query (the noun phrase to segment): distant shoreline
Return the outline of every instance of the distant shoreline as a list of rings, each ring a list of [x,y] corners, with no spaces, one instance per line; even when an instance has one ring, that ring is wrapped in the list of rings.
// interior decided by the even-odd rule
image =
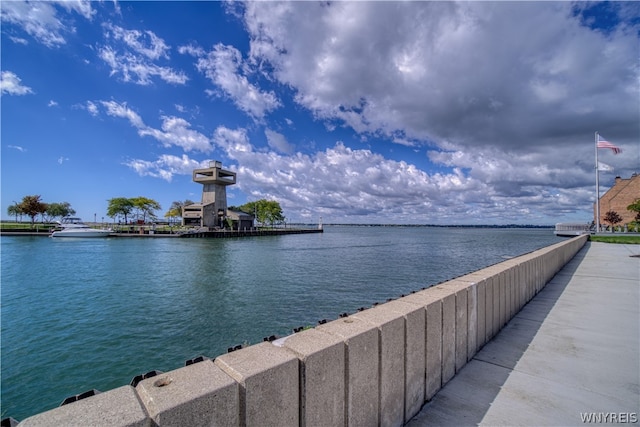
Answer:
[[[426,224],[370,224],[328,223],[324,223],[323,226],[328,227],[382,227],[405,228],[445,228],[468,229],[553,229],[554,225],[521,225],[515,224],[493,225],[484,224],[474,225],[458,225],[454,224],[450,225]],[[0,236],[50,236],[50,230],[43,229],[38,231],[26,231],[24,230],[16,231],[4,229],[0,229]],[[122,233],[114,232],[114,237],[140,237],[144,236],[149,237],[179,237],[179,234],[173,234],[156,232],[156,234],[147,234],[139,235],[139,233]],[[288,223],[286,227],[317,227],[318,223]],[[279,230],[282,228],[276,227],[275,230]]]
[[[429,224],[364,224],[357,223],[353,224],[349,223],[323,223],[323,226],[337,226],[344,227],[342,226],[365,227],[426,227],[449,228],[530,228],[553,229],[556,225],[521,225],[515,224],[493,225],[486,224],[470,225],[464,225],[462,224],[458,225],[454,224],[449,225]],[[316,225],[318,224],[306,223],[287,223],[291,226],[309,226]]]

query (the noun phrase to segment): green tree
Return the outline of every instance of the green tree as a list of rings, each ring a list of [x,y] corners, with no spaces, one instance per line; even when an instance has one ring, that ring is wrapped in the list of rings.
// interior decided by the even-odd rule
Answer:
[[[50,220],[54,218],[58,217],[62,218],[67,216],[74,215],[76,212],[71,206],[69,202],[63,202],[61,203],[50,203],[47,208],[46,213]]]
[[[272,225],[283,222],[285,219],[280,205],[277,201],[262,199],[250,202],[249,202],[239,207],[240,210],[251,215],[255,215],[256,219],[259,223]]]
[[[15,203],[7,207],[7,214],[11,216],[15,214],[15,220],[17,223],[18,219],[18,215],[22,215],[23,213],[21,209],[20,204],[16,203]]]
[[[31,217],[31,224],[33,228],[35,221],[35,217],[39,214],[44,214],[47,209],[47,204],[40,200],[41,196],[39,195],[33,195],[31,196],[25,196],[20,204],[19,208],[21,212]]]
[[[627,210],[634,212],[636,212],[635,220],[636,222],[640,222],[640,197],[633,202],[633,203],[628,206],[627,205]]]
[[[127,198],[120,197],[107,200],[108,201],[107,216],[114,218],[121,214],[124,218],[124,222],[127,223],[128,221],[127,217],[132,211],[134,207],[133,202]]]
[[[604,217],[604,221],[609,223],[610,225],[614,226],[622,221],[622,217],[616,212],[612,210],[611,210],[607,212],[606,212]]]
[[[169,209],[165,214],[164,216],[170,219],[180,217],[182,217],[182,207],[190,205],[194,203],[193,201],[187,199],[183,202],[179,201],[174,201]]]
[[[146,222],[147,214],[151,220],[156,219],[155,211],[161,209],[161,205],[157,201],[141,196],[135,198],[129,199],[132,203],[134,208],[141,214],[144,222]]]

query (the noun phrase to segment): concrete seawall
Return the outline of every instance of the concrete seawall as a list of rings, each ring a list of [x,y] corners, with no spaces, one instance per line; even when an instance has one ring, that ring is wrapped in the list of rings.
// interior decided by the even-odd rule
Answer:
[[[135,387],[125,386],[89,397],[25,419],[19,426],[156,426],[347,426],[400,426],[409,420],[519,311],[585,244],[588,236],[580,236],[486,268],[289,336],[238,350],[140,381]]]

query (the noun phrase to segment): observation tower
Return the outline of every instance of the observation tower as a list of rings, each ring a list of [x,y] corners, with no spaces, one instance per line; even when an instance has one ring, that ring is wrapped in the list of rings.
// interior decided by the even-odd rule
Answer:
[[[222,163],[219,161],[211,161],[208,168],[202,169],[195,169],[193,172],[193,181],[203,185],[201,203],[196,203],[183,207],[183,225],[199,225],[205,227],[222,227],[224,219],[227,215],[227,204],[226,187],[236,183],[236,173],[228,170],[222,169]]]

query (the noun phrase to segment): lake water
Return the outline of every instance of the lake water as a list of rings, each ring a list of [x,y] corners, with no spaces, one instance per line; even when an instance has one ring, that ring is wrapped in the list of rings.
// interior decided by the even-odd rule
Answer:
[[[331,319],[410,292],[560,241],[550,229],[510,229],[325,226],[325,233],[230,239],[178,239],[150,238],[56,239],[40,237],[1,237],[1,389],[2,417],[23,418],[58,406],[64,398],[93,388],[104,391],[128,384],[134,376],[153,370],[168,371],[184,366],[186,360],[201,355],[216,357],[234,345],[260,343],[265,336],[290,334],[295,327],[315,325],[319,319]]]

